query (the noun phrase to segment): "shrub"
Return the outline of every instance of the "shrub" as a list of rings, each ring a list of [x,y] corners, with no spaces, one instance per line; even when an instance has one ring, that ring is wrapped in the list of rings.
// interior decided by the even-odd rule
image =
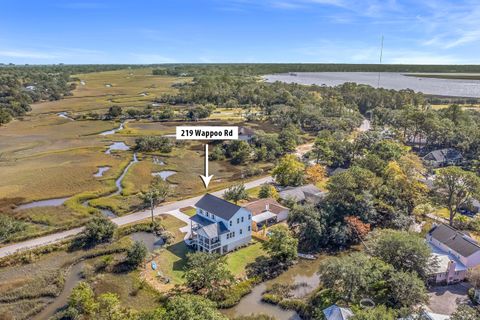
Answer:
[[[224,300],[217,301],[217,307],[223,309],[232,307],[239,303],[242,297],[248,294],[252,291],[253,286],[259,282],[257,278],[252,278],[247,280],[240,282],[232,286],[228,289],[223,292]]]
[[[106,217],[95,217],[86,224],[82,239],[84,245],[88,246],[92,246],[99,243],[110,241],[113,237],[116,227],[117,226]]]
[[[136,146],[136,150],[143,152],[151,152],[158,151],[164,153],[168,153],[172,151],[173,146],[172,142],[169,138],[165,137],[149,136],[144,137],[136,138],[135,142]]]
[[[132,247],[128,250],[125,262],[133,269],[137,268],[145,259],[148,253],[148,251],[144,243],[140,241],[135,241],[135,242]]]

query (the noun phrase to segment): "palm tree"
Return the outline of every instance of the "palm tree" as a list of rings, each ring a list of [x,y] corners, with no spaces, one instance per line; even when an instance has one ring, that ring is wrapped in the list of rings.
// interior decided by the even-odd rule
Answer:
[[[164,202],[168,196],[170,192],[170,187],[168,183],[161,179],[155,179],[152,183],[147,191],[141,194],[141,196],[145,204],[150,205],[152,222],[152,227],[154,224],[154,208],[160,203]]]

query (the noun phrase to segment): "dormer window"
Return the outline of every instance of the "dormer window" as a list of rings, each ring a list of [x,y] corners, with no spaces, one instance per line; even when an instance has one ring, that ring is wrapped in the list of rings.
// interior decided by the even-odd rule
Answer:
[[[232,227],[232,221],[230,219],[229,224],[229,226]]]

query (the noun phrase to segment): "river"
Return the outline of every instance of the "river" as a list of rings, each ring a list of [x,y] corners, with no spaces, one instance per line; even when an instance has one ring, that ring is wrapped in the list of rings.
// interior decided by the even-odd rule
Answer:
[[[407,76],[401,73],[381,72],[379,82],[379,73],[375,72],[301,72],[297,73],[292,73],[274,74],[263,76],[267,82],[273,82],[277,81],[310,85],[314,84],[319,85],[335,86],[340,85],[346,82],[353,82],[361,84],[366,84],[375,87],[379,84],[382,88],[398,90],[409,89],[427,94],[443,96],[465,97],[480,98],[480,80],[448,79],[426,78],[423,77]]]
[[[248,294],[241,299],[240,303],[233,307],[221,311],[226,315],[231,318],[240,316],[244,316],[252,314],[267,314],[274,317],[278,320],[295,320],[300,319],[299,315],[294,311],[290,310],[285,310],[275,305],[269,304],[262,302],[262,295],[265,290],[276,283],[292,285],[297,284],[305,284],[292,292],[296,298],[300,298],[312,292],[319,284],[320,280],[317,274],[320,264],[325,257],[321,256],[315,260],[306,260],[300,259],[298,263],[293,266],[276,278],[259,284],[253,288],[252,292]]]

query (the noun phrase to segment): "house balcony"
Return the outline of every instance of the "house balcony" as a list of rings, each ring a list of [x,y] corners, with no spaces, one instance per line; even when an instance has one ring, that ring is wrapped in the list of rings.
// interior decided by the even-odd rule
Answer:
[[[219,240],[212,241],[208,239],[205,239],[194,234],[192,234],[191,243],[193,245],[197,245],[202,247],[208,250],[214,250],[220,247],[221,245],[221,241]]]

